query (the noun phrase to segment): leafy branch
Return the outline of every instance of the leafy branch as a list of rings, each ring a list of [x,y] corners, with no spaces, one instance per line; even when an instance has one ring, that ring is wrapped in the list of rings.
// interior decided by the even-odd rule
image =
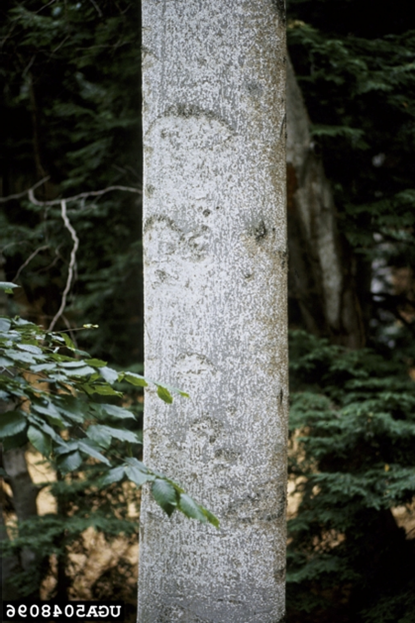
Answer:
[[[12,319],[2,316],[0,320],[0,401],[15,408],[0,414],[0,437],[5,451],[29,442],[64,475],[80,468],[85,460],[102,463],[103,474],[100,487],[127,479],[140,487],[148,481],[155,500],[169,516],[177,509],[187,516],[218,527],[219,523],[215,516],[188,496],[180,486],[165,475],[148,468],[133,455],[134,446],[141,443],[139,437],[125,426],[125,420],[136,418],[132,412],[121,406],[101,400],[122,398],[122,393],[113,386],[123,380],[136,387],[154,386],[162,401],[172,404],[174,395],[189,396],[177,388],[166,386],[131,371],[118,372],[102,360],[91,358],[87,352],[78,349],[67,334],[47,331],[35,324],[17,317]],[[17,286],[12,283],[0,282],[0,289],[10,293]],[[115,453],[114,465],[107,459],[106,452],[111,446]]]

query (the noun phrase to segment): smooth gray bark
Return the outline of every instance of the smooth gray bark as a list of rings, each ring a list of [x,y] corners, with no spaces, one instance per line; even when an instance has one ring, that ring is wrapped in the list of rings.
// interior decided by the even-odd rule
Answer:
[[[177,399],[172,406],[163,404],[150,390],[145,397],[144,456],[146,463],[172,476],[221,519],[219,531],[175,514],[169,520],[145,491],[142,505],[138,619],[140,623],[276,623],[284,617],[287,390],[287,372],[285,118],[285,28],[282,2],[267,0],[211,0],[204,2],[195,0],[143,1],[144,188],[145,374],[189,391],[191,399]]]

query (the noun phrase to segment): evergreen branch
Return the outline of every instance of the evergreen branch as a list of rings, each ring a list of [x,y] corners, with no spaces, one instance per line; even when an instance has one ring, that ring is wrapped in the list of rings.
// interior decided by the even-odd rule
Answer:
[[[66,211],[66,200],[64,199],[60,201],[61,205],[61,213],[64,224],[70,233],[74,243],[71,253],[67,279],[60,306],[57,312],[53,318],[49,326],[48,331],[52,331],[57,321],[62,315],[66,306],[67,296],[70,290],[72,283],[74,270],[76,259],[76,253],[79,246],[79,238],[78,238],[75,230],[68,219]]]

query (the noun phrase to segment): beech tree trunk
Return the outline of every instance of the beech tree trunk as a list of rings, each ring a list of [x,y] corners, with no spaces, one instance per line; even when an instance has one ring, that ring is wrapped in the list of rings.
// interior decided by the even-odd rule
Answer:
[[[287,389],[285,106],[285,31],[283,2],[272,0],[212,0],[202,3],[196,0],[143,1],[144,176],[145,374],[189,391],[191,397],[166,406],[149,390],[145,400],[144,461],[178,480],[192,496],[212,510],[222,522],[219,530],[174,514],[169,520],[145,492],[142,504],[138,619],[139,623],[277,623],[284,618]]]
[[[355,277],[356,266],[346,242],[340,235],[337,226],[336,209],[330,182],[326,178],[322,161],[314,152],[309,129],[310,123],[306,108],[291,63],[288,58],[287,75],[287,175],[288,197],[288,231],[290,266],[289,287],[290,296],[298,305],[305,328],[311,333],[329,337],[331,341],[355,349],[363,346],[365,341],[361,310],[356,291]]]

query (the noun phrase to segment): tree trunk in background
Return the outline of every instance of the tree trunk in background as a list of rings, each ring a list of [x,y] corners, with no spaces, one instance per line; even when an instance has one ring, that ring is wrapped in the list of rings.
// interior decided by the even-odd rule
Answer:
[[[297,302],[305,328],[311,333],[329,337],[331,342],[341,344],[354,349],[364,346],[364,330],[360,305],[356,294],[355,275],[356,268],[346,242],[339,234],[336,221],[336,210],[330,183],[326,177],[321,159],[313,151],[309,129],[310,123],[301,93],[290,61],[288,59],[287,74],[287,158],[288,234],[290,263],[289,286],[290,297]]]
[[[12,492],[12,503],[18,522],[24,521],[37,514],[36,500],[39,490],[33,482],[29,473],[25,454],[26,446],[4,452],[0,443],[0,466],[7,473],[6,482],[10,485]],[[8,582],[10,575],[21,569],[28,570],[35,559],[35,553],[27,548],[23,548],[19,557],[1,558],[2,570],[3,600],[16,598],[14,587]],[[0,540],[7,540],[8,538],[4,523],[3,508],[4,491],[0,491],[1,498],[0,511],[1,515],[0,524]],[[15,408],[14,404],[0,401],[0,415],[10,409]]]
[[[0,548],[1,574],[1,594],[0,605],[2,605],[2,601],[14,600],[19,598],[18,590],[13,586],[10,580],[16,572],[21,571],[21,566],[20,561],[17,555],[5,557]],[[4,492],[0,491],[1,498],[0,503],[0,546],[1,548],[2,543],[10,541],[8,535],[4,521],[3,515],[4,509]]]
[[[18,521],[23,521],[37,514],[37,508],[36,501],[39,489],[33,482],[29,472],[26,457],[27,446],[17,448],[4,452],[0,443],[0,467],[4,469],[7,475],[5,479],[12,490],[12,497],[11,502]],[[21,552],[20,557],[3,558],[0,553],[2,580],[3,600],[19,598],[16,594],[16,590],[9,581],[11,576],[19,570],[28,570],[35,559],[35,553],[28,548],[24,548]],[[0,493],[1,498],[0,511],[0,540],[8,540],[4,519],[3,501],[4,493],[3,489]],[[0,315],[7,315],[7,300],[5,294],[0,292]],[[0,414],[14,408],[14,404],[0,400]],[[3,267],[0,263],[0,281],[6,281]]]
[[[144,168],[145,374],[189,391],[191,400],[179,399],[171,406],[163,404],[150,390],[145,398],[144,461],[172,476],[220,518],[220,530],[175,515],[169,520],[145,492],[141,512],[140,568],[138,622],[275,623],[283,620],[285,608],[285,541],[287,369],[285,150],[285,31],[283,3],[272,0],[211,0],[202,4],[195,0],[143,1]]]
[[[37,515],[37,510],[36,499],[39,492],[38,488],[34,484],[28,470],[25,454],[26,447],[21,447],[3,453],[2,462],[7,475],[7,481],[13,492],[12,503],[19,523]],[[36,558],[35,553],[28,548],[23,548],[20,555],[20,560],[23,570],[29,570]]]

